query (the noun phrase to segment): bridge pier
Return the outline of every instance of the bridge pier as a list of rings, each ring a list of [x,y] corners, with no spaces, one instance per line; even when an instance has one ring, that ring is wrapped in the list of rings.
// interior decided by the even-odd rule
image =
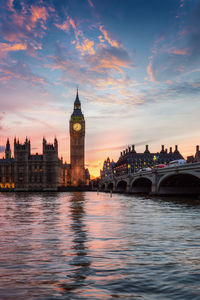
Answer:
[[[158,175],[154,173],[152,177],[152,183],[151,190],[150,194],[152,195],[156,195],[158,192],[157,176]]]
[[[116,192],[117,191],[116,184],[117,184],[115,180],[113,183],[113,192]]]
[[[156,195],[158,193],[157,186],[156,184],[152,184],[152,188],[150,194],[152,195]]]
[[[131,187],[130,183],[127,183],[126,189],[126,193],[130,193],[131,191]]]

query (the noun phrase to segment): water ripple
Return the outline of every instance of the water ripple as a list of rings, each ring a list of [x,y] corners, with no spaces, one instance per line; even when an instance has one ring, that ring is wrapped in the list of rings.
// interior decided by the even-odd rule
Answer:
[[[155,198],[146,196],[114,195],[111,199],[108,194],[84,193],[44,193],[40,194],[16,193],[0,194],[0,239],[1,243],[0,262],[0,299],[52,299],[143,299],[147,300],[200,299],[200,265],[199,261],[200,253],[200,202],[185,198]]]

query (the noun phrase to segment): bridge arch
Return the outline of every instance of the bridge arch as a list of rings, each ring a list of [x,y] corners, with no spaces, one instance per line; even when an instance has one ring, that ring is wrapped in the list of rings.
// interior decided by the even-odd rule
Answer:
[[[160,179],[157,186],[157,190],[158,194],[173,195],[185,195],[200,194],[200,175],[190,172],[181,172],[177,173],[173,172],[162,177]]]
[[[118,182],[116,186],[116,191],[119,192],[126,192],[127,186],[127,181],[123,180],[122,180],[118,181]]]
[[[140,178],[135,178],[131,183],[131,192],[136,193],[150,193],[152,189],[152,180],[150,178],[146,177],[138,177]]]
[[[106,186],[105,185],[104,183],[100,185],[100,190],[105,191]]]
[[[113,182],[110,182],[107,187],[108,192],[109,191],[113,191],[114,187],[114,186]]]

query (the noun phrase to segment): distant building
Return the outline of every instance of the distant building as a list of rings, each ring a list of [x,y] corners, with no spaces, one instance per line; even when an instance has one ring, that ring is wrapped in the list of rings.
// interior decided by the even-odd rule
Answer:
[[[200,162],[200,154],[199,145],[197,145],[196,148],[196,152],[194,156],[192,155],[193,156],[188,156],[187,158],[187,162],[190,163]]]
[[[5,158],[1,159],[0,160],[0,189],[14,189],[14,160],[15,159],[11,158],[11,152],[9,140],[8,138],[5,150]]]
[[[43,139],[43,154],[39,154],[37,153],[34,155],[31,154],[31,147],[30,140],[26,139],[24,143],[20,143],[19,140],[14,139],[14,158],[11,157],[10,144],[8,139],[7,142],[5,152],[5,158],[0,160],[0,189],[12,189],[16,191],[54,191],[61,187],[70,185],[70,179],[71,169],[69,164],[63,164],[62,160],[58,159],[58,143],[56,137],[54,140],[54,144],[48,144],[46,140],[47,139]]]
[[[30,139],[26,139],[24,143],[22,143],[18,140],[14,139],[14,157],[11,157],[11,151],[9,139],[7,141],[5,151],[5,158],[0,159],[0,190],[29,191],[56,191],[60,188],[71,186],[82,186],[89,185],[90,177],[89,171],[84,166],[84,152],[85,124],[84,117],[81,111],[78,90],[74,106],[74,111],[70,120],[70,150],[71,164],[63,163],[63,159],[58,159],[58,142],[56,138],[54,140],[54,144],[49,144],[43,137],[42,154],[37,153],[33,155],[31,152],[31,144]]]
[[[141,169],[149,167],[151,168],[157,166],[155,165],[163,164],[167,164],[171,161],[179,159],[183,159],[183,157],[178,150],[178,146],[176,144],[174,152],[173,150],[172,152],[172,147],[170,147],[170,150],[165,149],[163,144],[160,152],[152,153],[150,153],[148,146],[147,144],[144,153],[137,153],[133,144],[131,148],[130,145],[128,148],[122,151],[118,160],[116,163],[112,162],[111,164],[109,158],[105,161],[103,166],[103,170],[101,170],[101,178],[105,177],[106,176],[110,176],[112,172],[115,175],[122,175],[127,173],[130,172],[134,173]]]
[[[109,157],[104,161],[103,168],[104,169],[100,170],[100,177],[103,178],[108,177],[112,174],[113,174],[114,169],[115,165],[115,162],[112,160],[111,162]]]

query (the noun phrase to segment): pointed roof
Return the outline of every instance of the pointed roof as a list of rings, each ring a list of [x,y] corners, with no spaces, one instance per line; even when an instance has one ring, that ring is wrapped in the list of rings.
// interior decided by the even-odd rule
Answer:
[[[81,103],[79,99],[78,89],[77,87],[77,92],[76,97],[74,103],[74,112],[73,110],[72,116],[83,116],[81,109]]]
[[[77,106],[81,106],[81,104],[79,98],[78,92],[78,88],[77,87],[77,91],[76,98],[74,103],[74,107]]]
[[[6,149],[6,150],[10,150],[10,145],[9,138],[7,138]]]

